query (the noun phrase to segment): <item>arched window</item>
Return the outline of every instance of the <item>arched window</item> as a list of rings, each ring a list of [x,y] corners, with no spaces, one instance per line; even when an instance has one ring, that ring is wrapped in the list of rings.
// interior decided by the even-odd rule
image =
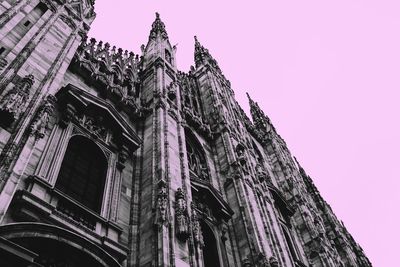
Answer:
[[[209,180],[209,177],[208,170],[204,153],[201,149],[200,146],[202,146],[191,137],[187,134],[186,137],[186,145],[189,168],[191,172],[191,175],[194,175],[196,179],[197,178],[204,180]]]
[[[82,136],[75,136],[70,139],[61,167],[55,187],[64,193],[88,208],[99,213],[101,208],[103,193],[105,185],[107,168],[107,160],[101,149],[92,141]]]

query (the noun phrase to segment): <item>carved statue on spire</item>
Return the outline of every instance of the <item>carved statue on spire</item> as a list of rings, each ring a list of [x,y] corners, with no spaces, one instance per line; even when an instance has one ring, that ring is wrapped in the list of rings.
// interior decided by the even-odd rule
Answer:
[[[161,21],[160,16],[158,12],[156,12],[156,18],[152,25],[152,29],[151,29],[149,38],[151,39],[155,39],[156,38],[159,33],[163,39],[167,39],[168,37],[168,35],[166,31],[165,24]]]

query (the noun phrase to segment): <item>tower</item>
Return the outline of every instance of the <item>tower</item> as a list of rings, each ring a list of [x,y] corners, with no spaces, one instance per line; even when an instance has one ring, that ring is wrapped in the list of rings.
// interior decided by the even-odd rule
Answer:
[[[191,266],[195,267],[254,266],[290,267],[309,266],[371,266],[361,249],[321,196],[310,178],[290,152],[268,117],[250,97],[251,120],[236,101],[229,81],[208,49],[195,37],[195,65],[187,73],[177,70],[176,47],[171,45],[165,25],[157,12],[146,45],[142,46],[140,56],[86,36],[94,17],[94,1],[23,1],[4,0],[0,5],[0,110],[0,266]]]

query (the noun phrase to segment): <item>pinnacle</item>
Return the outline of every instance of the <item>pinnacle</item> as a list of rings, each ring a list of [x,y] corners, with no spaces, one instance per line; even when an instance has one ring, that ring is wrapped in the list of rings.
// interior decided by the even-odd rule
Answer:
[[[165,28],[165,25],[160,18],[160,14],[157,12],[155,13],[156,17],[153,23],[152,24],[152,28],[150,32],[150,39],[154,39],[158,36],[156,35],[162,35],[160,36],[164,39],[168,39],[168,35]]]
[[[255,108],[253,107],[257,104],[256,103],[250,96],[248,92],[246,92],[246,94],[248,98],[250,107],[253,108]]]

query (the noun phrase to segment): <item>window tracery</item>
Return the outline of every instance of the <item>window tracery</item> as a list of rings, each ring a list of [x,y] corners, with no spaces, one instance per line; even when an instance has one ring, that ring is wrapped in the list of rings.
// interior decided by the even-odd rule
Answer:
[[[209,177],[208,168],[207,168],[205,156],[203,152],[198,146],[199,146],[199,144],[195,145],[195,143],[191,140],[187,140],[186,143],[187,155],[190,173],[195,175],[195,178],[200,178],[198,179],[209,181]]]

